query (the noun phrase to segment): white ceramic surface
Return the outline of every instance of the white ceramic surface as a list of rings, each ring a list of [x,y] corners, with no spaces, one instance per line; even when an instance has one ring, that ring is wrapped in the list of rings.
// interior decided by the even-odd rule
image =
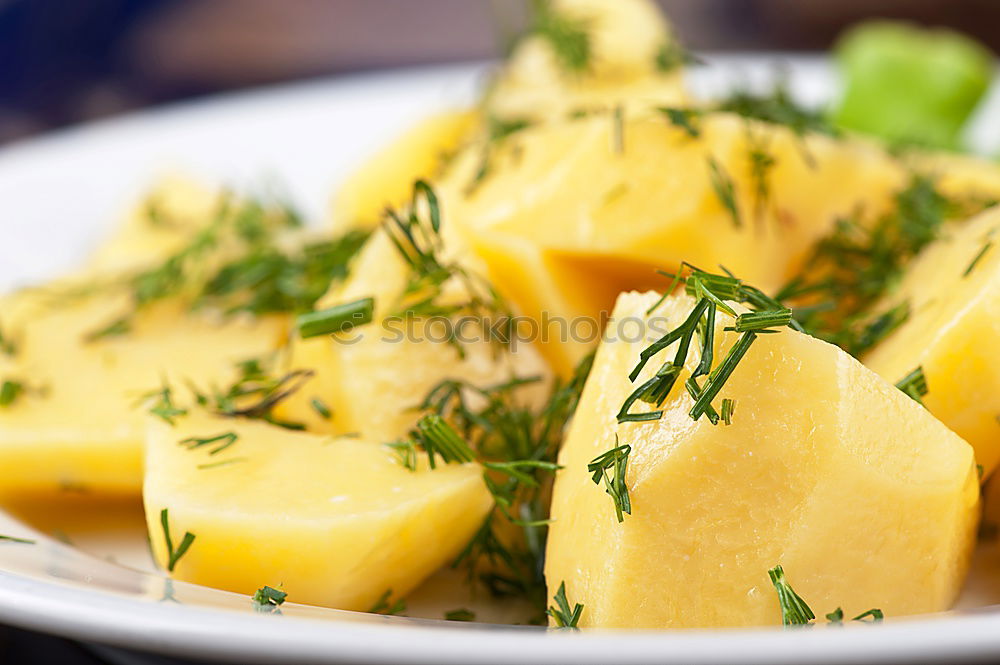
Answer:
[[[1000,610],[984,608],[840,629],[641,632],[550,633],[540,629],[376,616],[286,604],[280,616],[255,614],[247,597],[164,579],[149,563],[135,506],[96,506],[41,518],[26,506],[18,515],[0,511],[0,533],[35,538],[38,544],[0,543],[0,622],[93,641],[169,654],[250,663],[577,663],[712,663],[955,662],[1000,656]],[[311,217],[321,218],[334,185],[363,157],[424,112],[471,100],[485,70],[482,66],[455,66],[393,72],[275,88],[181,105],[65,131],[0,149],[0,288],[31,282],[66,269],[92,248],[126,205],[161,172],[179,171],[237,185],[276,181]],[[734,82],[760,86],[773,76],[777,61],[785,61],[795,95],[813,103],[831,96],[833,75],[824,62],[804,57],[717,57],[693,76],[692,86],[701,93],[724,90]],[[1000,554],[995,546],[980,549],[961,607],[980,608],[1000,600]],[[975,126],[974,143],[985,152],[1000,136],[986,109]],[[433,590],[424,590],[414,613],[435,617]]]

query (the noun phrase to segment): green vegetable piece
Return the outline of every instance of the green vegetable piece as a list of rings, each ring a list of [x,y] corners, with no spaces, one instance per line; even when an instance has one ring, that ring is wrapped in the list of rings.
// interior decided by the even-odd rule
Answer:
[[[854,28],[843,36],[836,48],[836,55],[845,83],[842,100],[834,112],[834,121],[844,128],[881,137],[891,143],[947,149],[958,149],[962,128],[989,87],[993,71],[993,56],[984,46],[964,35],[944,29],[923,29],[905,22],[871,21]]]

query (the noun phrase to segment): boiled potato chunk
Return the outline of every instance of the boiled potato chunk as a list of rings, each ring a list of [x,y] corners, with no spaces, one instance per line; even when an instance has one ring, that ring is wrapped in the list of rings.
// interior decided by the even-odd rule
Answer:
[[[984,467],[984,477],[994,470],[1000,460],[1000,359],[997,353],[997,340],[1000,333],[1000,247],[1000,210],[990,209],[966,222],[948,226],[943,237],[929,247],[911,264],[901,286],[889,297],[892,304],[908,302],[911,314],[907,321],[863,358],[864,363],[889,381],[897,382],[918,366],[923,368],[929,392],[922,400],[931,412],[974,447],[978,463]]]
[[[693,402],[685,390],[675,388],[666,401],[662,420],[616,425],[616,413],[634,386],[627,379],[647,341],[636,341],[634,323],[601,345],[559,459],[546,560],[546,577],[551,594],[565,580],[568,598],[585,605],[581,626],[646,628],[780,625],[779,606],[766,571],[780,563],[797,592],[817,611],[828,612],[840,605],[849,617],[876,606],[890,616],[942,610],[954,600],[966,571],[977,524],[979,491],[971,448],[907,396],[831,344],[789,330],[758,336],[718,396],[736,400],[731,425],[692,420],[687,414]],[[632,447],[626,479],[633,511],[618,524],[610,496],[591,481],[587,463],[616,445],[616,438]],[[622,293],[613,320],[642,319],[658,295]],[[691,298],[671,297],[653,316],[666,318],[665,329],[677,326],[695,305]],[[735,333],[722,333],[723,320],[717,326],[718,355],[734,343]],[[636,381],[646,380],[661,364],[652,361]]]
[[[88,269],[105,274],[137,269],[166,258],[190,242],[192,235],[209,224],[222,207],[226,194],[222,191],[181,175],[170,175],[157,181],[139,204],[132,207],[120,225],[102,245],[98,247],[88,263]]]
[[[478,114],[469,110],[450,110],[432,114],[421,120],[365,161],[340,187],[334,200],[333,219],[335,228],[341,230],[357,227],[371,228],[379,222],[387,207],[399,208],[408,200],[413,182],[418,179],[429,179],[436,175],[445,158],[459,148],[463,140],[468,137],[478,121]]]
[[[474,534],[493,504],[477,464],[447,465],[412,472],[404,469],[386,448],[369,442],[295,432],[258,422],[232,420],[198,414],[179,419],[175,428],[158,421],[151,425],[148,438],[144,500],[152,548],[161,567],[168,563],[160,511],[167,509],[171,537],[175,549],[187,531],[196,538],[172,571],[175,578],[250,595],[263,585],[281,586],[290,601],[366,611],[389,589],[394,599],[405,595],[439,567],[453,559]],[[192,449],[180,442],[190,437],[203,438],[232,432],[236,437],[232,445],[214,456],[210,445]]]
[[[131,305],[123,298],[107,297],[53,306],[44,294],[26,294],[5,300],[0,307],[0,320],[5,331],[15,331],[19,353],[0,364],[0,381],[14,381],[25,386],[21,395],[0,411],[0,468],[13,470],[0,485],[0,493],[48,492],[61,489],[108,493],[139,494],[142,478],[141,453],[146,415],[142,395],[158,389],[166,379],[181,387],[189,380],[203,387],[226,386],[236,379],[235,363],[270,352],[278,343],[287,325],[276,319],[251,320],[236,318],[224,321],[214,316],[189,313],[175,302],[152,306],[135,318],[130,333],[89,341],[86,335],[107,325]]]
[[[536,32],[521,40],[494,82],[486,99],[487,112],[500,119],[544,120],[563,117],[577,111],[656,103],[682,105],[687,97],[680,72],[683,58],[669,25],[654,3],[647,0],[554,0],[549,11],[561,29],[552,31],[565,37],[566,33],[581,33],[587,44],[587,53],[578,63],[566,62],[566,57],[581,53],[579,48],[559,49],[543,34]]]
[[[373,235],[354,262],[348,279],[332,288],[316,306],[316,310],[367,297],[375,298],[374,322],[339,335],[293,340],[289,368],[312,368],[316,375],[297,393],[278,407],[280,417],[307,424],[312,431],[361,434],[367,439],[383,442],[402,438],[421,415],[416,408],[431,389],[445,379],[463,380],[477,386],[491,386],[512,378],[549,375],[548,370],[534,346],[527,342],[508,352],[496,344],[481,339],[453,344],[446,341],[447,324],[442,321],[390,319],[411,273],[386,233],[380,229]],[[450,302],[461,302],[468,296],[456,279],[446,283],[444,297]],[[319,415],[311,402],[317,397],[333,411],[331,420]],[[525,399],[538,400],[544,399],[544,385],[522,391]],[[470,339],[478,337],[479,327],[471,323],[463,329]],[[478,265],[469,258],[474,270]]]
[[[461,156],[440,186],[447,216],[466,233],[470,244],[487,262],[493,282],[530,317],[598,318],[609,310],[620,290],[665,285],[666,279],[654,273],[654,267],[672,271],[684,260],[711,271],[721,264],[765,291],[776,290],[797,271],[815,243],[833,230],[836,219],[860,208],[874,212],[883,209],[904,180],[903,169],[883,151],[864,142],[811,135],[800,137],[787,128],[748,121],[730,114],[711,114],[693,121],[701,133],[694,137],[653,110],[645,116],[617,124],[612,116],[602,115],[526,130],[511,137],[495,151],[493,172],[470,193],[468,185],[480,159],[475,149]],[[595,337],[583,340],[552,335],[542,350],[558,372],[568,374],[580,358],[593,347]],[[723,203],[710,161],[717,166],[717,176],[732,181],[737,216]],[[763,172],[755,171],[755,154],[774,161]]]

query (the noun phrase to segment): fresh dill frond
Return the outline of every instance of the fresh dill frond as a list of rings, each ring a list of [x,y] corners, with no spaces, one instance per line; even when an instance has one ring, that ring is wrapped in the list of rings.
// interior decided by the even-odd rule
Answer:
[[[758,222],[762,220],[771,195],[771,182],[770,175],[777,162],[775,156],[769,151],[762,138],[756,136],[748,125],[747,130],[747,156],[750,166],[750,178],[752,186],[754,217]]]
[[[213,456],[222,452],[232,446],[238,439],[238,435],[231,431],[208,437],[190,437],[180,440],[179,445],[184,445],[190,450],[198,449],[204,446],[212,446],[209,455]]]
[[[509,137],[531,126],[534,122],[525,118],[501,118],[492,114],[488,114],[486,120],[486,138],[483,142],[479,166],[472,180],[465,189],[465,195],[471,195],[482,184],[492,171],[494,154],[506,141]]]
[[[993,241],[986,241],[964,271],[962,277],[965,278],[969,277],[975,269],[978,264],[993,246]]]
[[[898,382],[894,385],[899,389],[918,403],[923,405],[922,398],[928,394],[929,390],[926,378],[922,366],[918,366]]]
[[[704,114],[703,110],[688,108],[666,107],[657,107],[658,111],[663,114],[672,125],[681,129],[691,138],[699,138],[701,135],[701,129],[698,121]]]
[[[18,380],[10,379],[5,379],[0,385],[0,408],[10,407],[25,391],[25,387],[24,383]]]
[[[853,618],[852,621],[859,621],[864,622],[869,618],[871,618],[871,623],[878,623],[884,621],[884,613],[879,609],[873,608]]]
[[[273,612],[284,603],[287,597],[287,593],[266,585],[259,589],[253,594],[252,599],[254,607],[257,611],[268,613]]]
[[[315,397],[310,400],[310,404],[319,416],[325,420],[330,420],[333,414],[331,410],[323,400],[317,397]]]
[[[688,50],[675,38],[668,38],[657,50],[654,59],[654,63],[656,70],[662,74],[669,73],[681,67],[689,65],[701,65],[705,63],[702,60]]]
[[[854,356],[861,356],[909,319],[910,303],[904,300],[887,306],[882,304],[901,280],[905,269],[916,255],[938,237],[946,220],[971,216],[994,203],[970,197],[960,198],[947,196],[938,189],[933,178],[923,174],[913,174],[906,186],[895,194],[893,207],[875,220],[864,220],[857,215],[839,220],[832,234],[818,243],[799,274],[781,289],[775,298],[792,305],[804,329],[812,335],[836,344]]]
[[[587,23],[582,20],[572,18],[554,8],[550,0],[534,0],[532,4],[534,17],[533,24],[529,32],[545,40],[551,47],[562,67],[569,73],[577,74],[585,72],[589,67],[592,55],[592,45]]]
[[[544,406],[531,409],[520,396],[521,390],[538,386],[539,377],[516,378],[494,386],[482,387],[457,380],[444,380],[430,390],[416,410],[432,412],[452,424],[467,442],[484,468],[484,482],[494,498],[494,507],[476,533],[452,563],[453,567],[465,567],[471,580],[478,579],[494,596],[523,596],[543,612],[546,605],[542,562],[544,557],[549,505],[548,498],[554,472],[559,468],[556,459],[567,421],[572,417],[593,362],[592,352],[582,360],[569,381],[555,383]],[[403,464],[415,468],[419,447],[412,440],[390,444]]]
[[[689,270],[688,275],[672,274],[673,284],[649,311],[653,311],[673,289],[676,282],[683,282],[687,293],[696,299],[696,304],[683,322],[641,351],[638,363],[628,377],[634,383],[649,360],[672,345],[678,344],[673,360],[665,362],[657,372],[628,395],[616,417],[618,422],[642,422],[659,420],[664,412],[659,409],[643,412],[632,412],[632,407],[638,400],[660,408],[672,391],[686,363],[693,340],[697,334],[701,342],[701,361],[684,384],[695,403],[688,414],[696,421],[704,414],[715,425],[721,418],[712,403],[758,335],[776,332],[775,328],[788,327],[799,330],[799,324],[793,319],[791,310],[730,274],[716,274],[708,273],[688,264],[683,264],[680,268]],[[721,363],[714,367],[714,339],[717,316],[719,312],[735,318],[734,326],[726,329],[741,333],[740,338],[729,350]],[[754,311],[739,314],[729,305],[729,301],[747,304]],[[707,377],[704,387],[696,380],[702,376]]]
[[[244,312],[257,316],[272,313],[298,313],[310,310],[332,282],[345,276],[349,261],[367,238],[367,232],[352,231],[338,238],[300,243],[283,242],[290,232],[302,226],[300,216],[288,206],[249,197],[241,199],[227,192],[222,196],[210,221],[194,233],[186,243],[159,263],[115,279],[100,288],[123,289],[132,302],[129,310],[83,336],[89,342],[130,333],[135,316],[144,308],[169,298],[180,298],[192,310],[211,308],[228,315]]]
[[[197,465],[197,469],[202,470],[206,470],[224,467],[247,461],[247,457],[237,457],[210,463],[201,464]]]
[[[615,106],[611,114],[612,120],[612,144],[614,153],[619,155],[624,154],[625,150],[624,127],[624,107],[620,104]]]
[[[626,479],[629,455],[632,447],[628,445],[620,445],[616,434],[615,447],[592,460],[587,467],[588,473],[592,474],[592,481],[596,484],[604,483],[605,491],[613,500],[616,516],[619,523],[624,522],[624,514],[631,514],[631,504]],[[609,469],[613,471],[613,475],[608,473]]]
[[[390,603],[392,594],[392,590],[388,589],[379,597],[367,611],[374,614],[393,615],[399,615],[406,611],[406,603],[404,599],[397,599]]]
[[[545,613],[552,618],[558,628],[577,629],[584,607],[581,603],[576,603],[572,609],[567,598],[565,585],[565,581],[562,581],[554,597],[555,604],[550,606]]]
[[[295,370],[279,375],[273,375],[262,358],[253,358],[236,364],[241,374],[224,392],[214,388],[210,398],[206,396],[205,401],[217,414],[224,416],[257,419],[289,429],[299,430],[304,428],[303,424],[277,420],[272,413],[277,405],[297,392],[315,373],[311,370]]]
[[[174,548],[169,525],[168,508],[163,508],[160,513],[160,521],[164,536],[168,559],[167,566],[168,573],[173,571],[177,563],[186,553],[195,540],[195,535],[186,531],[180,543],[175,550]]]
[[[132,322],[131,315],[126,315],[112,321],[103,327],[92,331],[84,335],[84,342],[89,343],[96,342],[106,338],[127,335],[132,329]]]
[[[346,332],[354,328],[372,322],[374,315],[374,299],[370,297],[364,298],[316,311],[300,314],[296,320],[296,327],[302,340],[322,335],[330,335]]]
[[[0,327],[0,353],[9,357],[12,357],[16,356],[19,350],[19,346],[16,340],[8,331],[6,333],[1,325]]]
[[[787,127],[800,136],[810,132],[835,137],[841,135],[838,129],[831,123],[823,109],[810,109],[799,104],[792,97],[786,80],[780,78],[769,93],[756,94],[746,90],[737,90],[713,106],[715,110],[733,113],[746,118],[762,121]]]
[[[470,610],[463,608],[457,609],[445,612],[444,616],[445,620],[463,622],[474,622],[476,619],[476,614]]]
[[[0,543],[28,544],[32,545],[36,544],[36,541],[29,539],[22,538],[16,537],[0,534]]]
[[[149,409],[149,413],[158,417],[170,425],[174,427],[176,418],[187,415],[188,411],[175,405],[173,401],[173,395],[171,387],[165,385],[157,391],[154,391],[143,396],[143,400],[153,398]]]
[[[728,398],[722,400],[721,406],[720,417],[726,425],[732,425],[732,417],[735,411],[735,400]]]
[[[441,236],[441,214],[439,200],[432,187],[422,179],[414,182],[409,209],[405,213],[389,210],[383,227],[387,235],[409,268],[410,276],[396,307],[389,317],[449,317],[460,314],[470,315],[480,322],[484,331],[489,330],[489,340],[507,349],[512,339],[513,314],[504,300],[488,280],[443,257],[443,240]],[[462,285],[466,298],[459,302],[445,302],[443,298],[445,284],[454,279]],[[451,342],[456,346],[460,355],[464,353],[452,330]]]
[[[737,228],[742,228],[742,218],[736,197],[735,183],[730,175],[714,157],[710,156],[707,161],[712,188],[723,207],[730,215],[733,225]]]
[[[475,454],[466,442],[456,433],[454,429],[437,414],[427,414],[416,423],[415,438],[423,448],[427,455],[430,468],[436,468],[436,457],[440,457],[443,463],[447,464],[454,463],[462,464],[474,461]]]
[[[782,616],[782,622],[784,626],[809,624],[816,616],[808,605],[792,588],[785,578],[782,566],[778,565],[767,572],[777,593]]]

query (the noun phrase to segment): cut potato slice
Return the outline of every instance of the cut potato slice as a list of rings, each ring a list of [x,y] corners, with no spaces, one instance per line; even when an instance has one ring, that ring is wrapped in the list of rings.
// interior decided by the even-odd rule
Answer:
[[[564,580],[570,601],[585,604],[581,626],[650,628],[766,625],[781,623],[780,609],[766,571],[780,563],[795,589],[819,613],[841,606],[848,617],[876,607],[893,616],[946,609],[954,600],[966,571],[977,524],[979,491],[971,448],[908,397],[836,347],[785,328],[780,333],[759,335],[718,396],[736,400],[731,425],[694,421],[687,415],[693,401],[681,386],[689,372],[683,371],[659,421],[617,424],[615,415],[634,386],[627,378],[648,342],[624,336],[602,343],[559,458],[546,560],[546,578],[552,593]],[[631,445],[626,482],[631,500],[631,514],[618,523],[611,497],[591,480],[588,463],[617,444]],[[658,294],[625,293],[618,299],[613,321],[644,317]],[[666,318],[667,329],[676,327],[692,309],[694,300],[681,296],[668,299],[652,316]],[[719,320],[715,363],[736,339]],[[637,379],[637,385],[658,369],[655,358]]]
[[[651,104],[683,105],[687,98],[681,73],[685,58],[664,17],[655,4],[647,0],[557,0],[550,4],[550,12],[559,26],[550,33],[531,33],[519,43],[491,87],[486,99],[487,113],[504,120],[532,120],[560,119],[574,112]],[[564,44],[572,39],[565,36],[573,32],[584,35],[586,54],[575,46],[558,50],[547,35],[562,36]]]
[[[673,271],[683,259],[710,271],[722,266],[771,293],[794,274],[815,242],[831,232],[837,219],[861,208],[874,213],[884,208],[904,179],[903,169],[885,152],[863,142],[812,135],[800,137],[787,128],[753,122],[726,113],[691,119],[700,134],[694,137],[655,111],[646,117],[617,123],[608,115],[524,130],[496,148],[492,173],[469,194],[468,184],[478,168],[479,154],[475,149],[462,155],[440,186],[446,217],[467,234],[467,241],[486,260],[494,283],[530,317],[570,320],[577,318],[599,319],[620,291],[666,284],[666,279],[654,273],[653,267]],[[557,371],[567,375],[595,341],[553,334],[542,349]],[[725,205],[719,190],[731,179],[738,216]],[[762,171],[755,170],[755,154],[774,161]]]
[[[179,175],[162,178],[154,184],[141,202],[130,210],[121,224],[96,251],[88,263],[88,269],[104,274],[126,271],[146,267],[152,263],[166,258],[190,242],[193,235],[212,221],[225,201],[224,191],[206,186],[202,183]]]
[[[405,435],[421,414],[416,408],[432,388],[445,379],[463,380],[477,386],[491,386],[516,377],[547,377],[550,373],[533,344],[525,343],[509,352],[489,340],[475,339],[480,328],[472,322],[464,329],[469,341],[448,342],[445,320],[417,319],[410,323],[399,318],[387,319],[395,310],[409,277],[409,269],[383,229],[375,232],[354,262],[349,279],[336,286],[315,306],[320,309],[366,297],[375,298],[374,322],[341,335],[293,340],[289,368],[312,368],[316,374],[301,390],[279,406],[277,413],[285,419],[307,423],[312,431],[361,434],[364,438],[382,442],[393,441]],[[456,303],[468,297],[458,280],[448,280],[444,297]],[[545,399],[545,380],[535,388],[528,387],[519,393],[527,400]],[[319,397],[332,410],[332,420],[317,413],[311,401]]]
[[[413,183],[416,179],[429,179],[434,176],[447,156],[458,149],[462,141],[469,136],[479,120],[479,114],[470,110],[449,110],[427,116],[369,158],[338,188],[333,207],[333,223],[336,231],[345,231],[351,228],[372,228],[381,220],[386,208],[399,208],[408,201]]]
[[[284,334],[288,324],[276,318],[254,320],[237,318],[224,321],[212,316],[191,314],[174,302],[151,307],[135,318],[129,333],[90,341],[86,336],[118,318],[131,305],[125,298],[109,296],[53,307],[43,294],[24,294],[4,301],[0,322],[18,341],[18,354],[0,366],[0,381],[14,381],[24,386],[23,392],[8,406],[0,408],[0,468],[15,469],[0,485],[0,492],[7,494],[72,489],[104,493],[139,494],[142,479],[141,454],[146,409],[141,406],[143,394],[156,390],[166,381],[182,387],[188,380],[206,388],[211,385],[228,386],[236,377],[234,363],[271,352]]]
[[[405,595],[439,567],[453,559],[478,529],[493,503],[477,464],[447,465],[412,472],[404,469],[386,448],[369,442],[294,432],[263,423],[196,415],[178,419],[176,428],[159,421],[152,423],[149,430],[144,498],[152,549],[159,563],[166,568],[168,559],[160,512],[166,508],[172,544],[176,550],[187,531],[196,538],[174,567],[173,574],[178,579],[250,595],[263,585],[281,586],[290,601],[354,610],[367,610],[388,590],[394,599]],[[206,445],[191,449],[183,440],[231,433],[236,437],[228,447],[213,456],[218,446]]]
[[[864,363],[889,381],[897,382],[918,367],[922,367],[929,391],[922,399],[929,410],[974,447],[978,463],[983,466],[985,478],[997,467],[1000,457],[1000,359],[995,344],[1000,334],[1000,211],[992,208],[966,222],[947,225],[943,236],[914,260],[900,286],[890,297],[890,304],[909,303],[909,319],[862,359]]]

